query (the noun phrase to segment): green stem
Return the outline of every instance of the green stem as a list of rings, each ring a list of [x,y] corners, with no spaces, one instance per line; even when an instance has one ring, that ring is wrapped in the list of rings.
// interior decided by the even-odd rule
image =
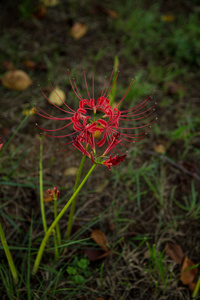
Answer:
[[[70,213],[69,218],[68,224],[67,226],[66,239],[70,239],[68,238],[70,237],[73,223],[73,219],[75,211],[76,203],[76,197],[75,197],[71,205]],[[86,155],[85,154],[82,158],[77,175],[74,188],[74,193],[78,187],[80,179],[82,172],[82,171],[86,157]]]
[[[45,213],[44,205],[43,188],[43,167],[42,162],[43,148],[42,139],[40,139],[40,150],[39,167],[39,173],[40,189],[40,201],[41,211],[43,226],[45,234],[46,234],[47,230],[46,218]]]
[[[49,228],[43,239],[38,252],[37,255],[34,265],[32,273],[35,274],[36,274],[37,271],[41,260],[44,249],[48,239],[56,225],[62,217],[77,195],[83,186],[86,182],[89,177],[96,166],[95,164],[94,164],[89,171],[81,183],[72,196],[58,215]]]
[[[11,142],[13,138],[15,135],[23,125],[27,119],[30,115],[31,114],[27,114],[25,117],[18,126],[13,133],[5,145],[4,144],[0,152],[0,157],[1,157],[3,153],[7,148]]]
[[[194,290],[192,296],[195,300],[197,299],[197,295],[200,289],[200,275],[199,277]]]
[[[56,232],[58,244],[60,247],[61,243],[61,235],[59,225],[59,223],[57,223],[56,226]],[[58,214],[57,213],[57,199],[54,199],[54,220],[56,219]]]
[[[3,229],[1,223],[0,224],[0,236],[2,244],[3,247],[7,258],[10,269],[14,280],[14,283],[17,284],[18,282],[18,278],[17,271],[15,266],[9,249],[7,243],[6,239],[4,235]]]
[[[55,255],[55,260],[56,262],[59,256],[58,250],[58,246],[56,232],[53,228],[54,241]]]

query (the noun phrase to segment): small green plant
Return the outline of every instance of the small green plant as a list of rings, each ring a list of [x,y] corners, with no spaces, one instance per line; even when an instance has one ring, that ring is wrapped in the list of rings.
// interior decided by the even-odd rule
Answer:
[[[155,243],[152,247],[151,247],[147,241],[147,246],[150,254],[149,265],[147,271],[149,275],[151,280],[155,285],[155,293],[158,294],[158,289],[160,285],[164,295],[166,290],[166,289],[169,284],[168,282],[171,280],[172,276],[172,271],[170,271],[171,266],[170,264],[166,265],[165,261],[167,257],[166,255],[165,257],[165,250],[161,252],[157,251]]]
[[[174,200],[178,207],[179,207],[186,212],[187,212],[188,216],[192,217],[190,218],[198,219],[200,216],[200,212],[199,199],[198,194],[195,190],[194,182],[191,182],[191,192],[188,198],[186,195],[184,198],[184,204],[179,203],[177,200]]]
[[[89,260],[86,258],[77,259],[79,258],[77,257],[75,257],[71,265],[67,267],[67,272],[69,276],[70,277],[68,278],[76,284],[84,284],[89,276],[90,276],[90,271],[88,268],[89,264]]]

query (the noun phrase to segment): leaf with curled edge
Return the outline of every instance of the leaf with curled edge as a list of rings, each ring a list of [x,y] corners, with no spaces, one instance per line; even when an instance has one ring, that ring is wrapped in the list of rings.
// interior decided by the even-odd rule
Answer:
[[[90,235],[93,240],[106,252],[109,250],[108,247],[108,243],[106,237],[104,233],[97,229],[94,229],[91,234],[92,235]]]
[[[167,242],[165,248],[166,253],[172,260],[176,262],[176,263],[181,265],[184,258],[184,254],[182,249],[180,245],[170,242]]]
[[[196,276],[198,272],[198,270],[195,265],[193,261],[192,261],[186,256],[184,260],[182,265],[180,279],[184,285],[188,285],[191,291],[192,289],[192,292],[195,288],[196,284],[196,282],[194,282]]]

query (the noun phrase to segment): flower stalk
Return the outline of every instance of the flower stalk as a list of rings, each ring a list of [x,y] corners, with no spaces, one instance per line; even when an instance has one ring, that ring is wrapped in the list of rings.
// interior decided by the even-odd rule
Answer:
[[[47,226],[45,212],[44,204],[43,187],[43,166],[42,162],[43,150],[43,141],[42,143],[43,136],[38,138],[41,140],[40,141],[40,149],[39,166],[39,176],[40,192],[40,203],[41,211],[43,226],[45,234],[46,234],[47,230]]]
[[[7,243],[3,230],[1,223],[0,224],[0,236],[2,244],[3,247],[7,258],[10,269],[14,280],[14,283],[17,284],[19,280],[18,279],[17,271],[12,258],[9,248],[7,244]]]
[[[56,226],[59,221],[67,210],[70,205],[71,205],[73,201],[77,196],[79,192],[86,182],[89,177],[95,168],[97,166],[94,164],[89,171],[83,180],[74,193],[70,199],[66,204],[57,217],[53,222],[47,231],[42,241],[36,257],[32,273],[35,274],[36,274],[39,267],[42,256],[47,242],[53,230]]]
[[[69,218],[68,224],[67,226],[66,239],[70,239],[68,238],[70,237],[73,223],[73,219],[75,211],[76,203],[76,197],[75,197],[71,205],[70,213]],[[82,172],[83,167],[85,162],[86,156],[85,154],[82,158],[78,171],[74,187],[74,193],[78,187],[80,179]]]

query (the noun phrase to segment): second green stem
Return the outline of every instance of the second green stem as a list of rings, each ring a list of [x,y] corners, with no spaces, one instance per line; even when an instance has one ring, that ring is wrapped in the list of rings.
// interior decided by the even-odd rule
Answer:
[[[75,197],[71,205],[70,216],[69,214],[69,219],[67,227],[66,237],[64,238],[69,239],[69,236],[70,238],[73,223],[73,219],[75,211],[76,203],[76,197]],[[76,191],[79,185],[80,178],[82,173],[82,171],[86,157],[86,155],[85,154],[82,158],[78,171],[74,187],[74,192]]]

